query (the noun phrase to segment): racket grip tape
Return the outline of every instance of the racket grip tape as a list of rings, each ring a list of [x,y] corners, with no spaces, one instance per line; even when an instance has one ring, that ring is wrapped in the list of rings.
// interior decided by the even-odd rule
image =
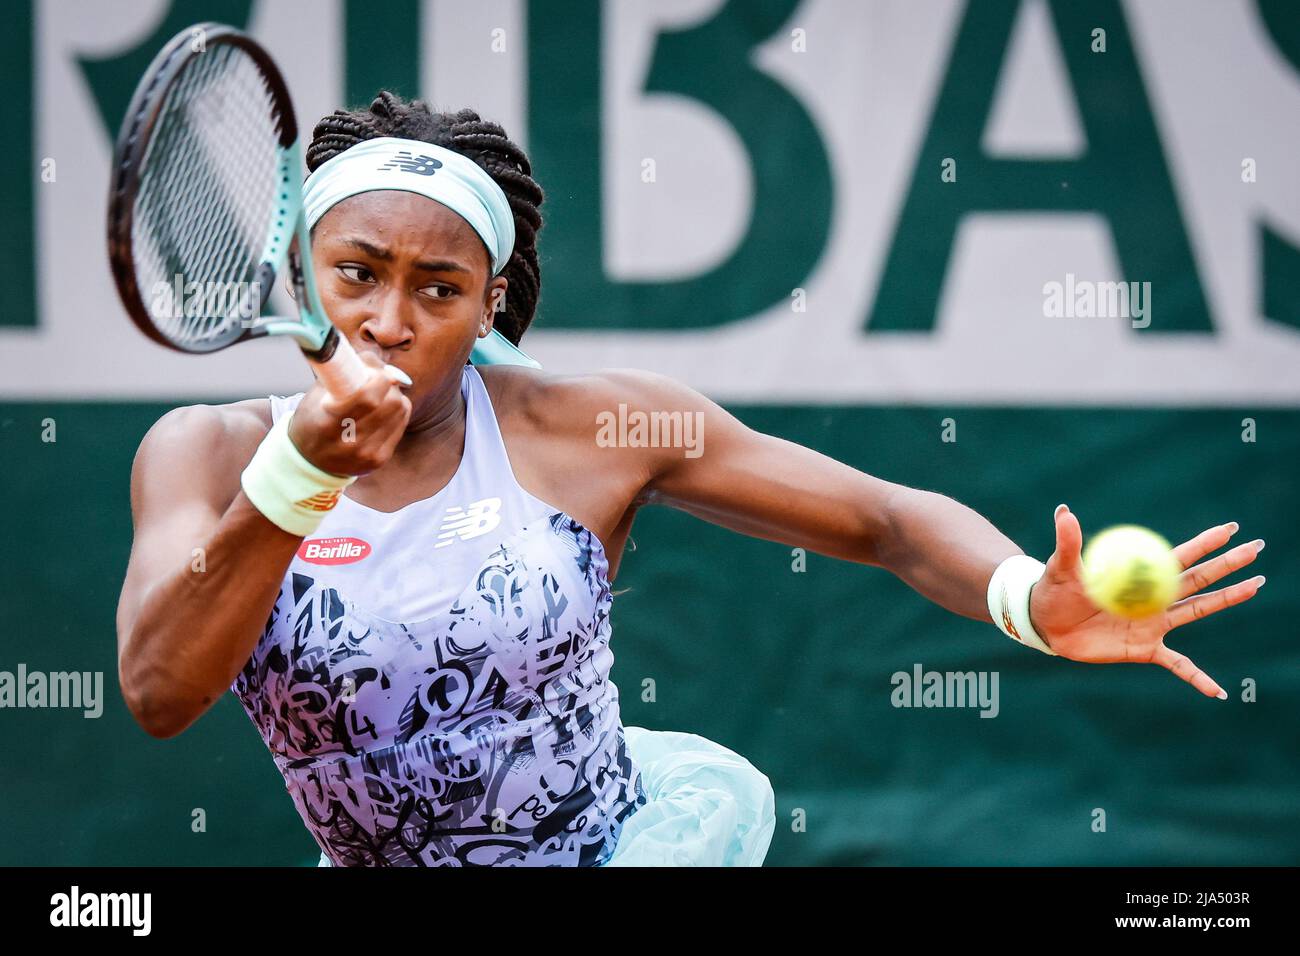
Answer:
[[[346,338],[332,328],[324,346],[317,353],[306,353],[321,384],[335,399],[345,399],[361,390],[372,376],[372,369],[365,364]],[[410,385],[411,381],[405,373],[393,366],[385,366],[384,373],[389,379],[400,384]]]

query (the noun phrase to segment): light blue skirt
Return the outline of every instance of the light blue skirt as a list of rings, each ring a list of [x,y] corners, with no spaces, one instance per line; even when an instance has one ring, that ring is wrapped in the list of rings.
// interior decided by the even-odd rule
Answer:
[[[647,802],[625,821],[614,853],[604,865],[675,867],[761,866],[775,829],[775,798],[769,779],[741,755],[696,734],[624,726],[625,738],[632,760],[640,769]],[[318,866],[331,866],[329,859],[322,853]]]
[[[775,827],[775,800],[769,779],[741,755],[699,735],[626,726],[625,737],[632,759],[640,769],[648,802],[626,820],[608,866],[654,866],[677,867],[761,866],[769,847]]]

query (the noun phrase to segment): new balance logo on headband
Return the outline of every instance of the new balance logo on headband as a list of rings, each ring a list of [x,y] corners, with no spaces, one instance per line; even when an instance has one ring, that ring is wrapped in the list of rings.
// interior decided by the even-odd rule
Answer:
[[[397,170],[425,176],[430,176],[443,165],[440,161],[430,156],[423,154],[416,156],[408,151],[400,151],[389,161],[380,167],[380,171]]]

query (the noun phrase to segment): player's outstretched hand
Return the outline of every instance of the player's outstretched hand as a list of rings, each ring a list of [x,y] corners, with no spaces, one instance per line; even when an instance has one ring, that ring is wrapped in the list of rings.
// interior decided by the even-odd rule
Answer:
[[[1092,663],[1132,662],[1160,664],[1208,696],[1226,699],[1226,692],[1185,655],[1166,646],[1163,639],[1171,630],[1250,599],[1265,582],[1261,575],[1204,594],[1199,591],[1253,562],[1263,545],[1262,538],[1243,544],[1198,564],[1201,559],[1224,546],[1239,529],[1235,522],[1209,528],[1173,549],[1182,568],[1176,600],[1167,609],[1139,620],[1120,617],[1098,608],[1086,595],[1082,574],[1082,531],[1077,518],[1063,503],[1055,511],[1056,549],[1048,561],[1042,579],[1033,587],[1030,599],[1030,619],[1037,633],[1062,657]]]

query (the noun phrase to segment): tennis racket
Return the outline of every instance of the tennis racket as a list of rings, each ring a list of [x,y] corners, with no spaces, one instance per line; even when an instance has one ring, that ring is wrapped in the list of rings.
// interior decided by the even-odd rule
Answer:
[[[289,335],[297,342],[330,393],[343,399],[363,385],[369,373],[349,344],[328,321],[315,286],[300,186],[301,155],[296,120],[285,81],[265,49],[240,31],[212,22],[181,30],[156,56],[137,87],[116,142],[108,219],[109,256],[119,295],[131,319],[150,339],[180,351],[203,354],[266,335]],[[298,307],[298,317],[263,317],[262,311],[286,262]]]

